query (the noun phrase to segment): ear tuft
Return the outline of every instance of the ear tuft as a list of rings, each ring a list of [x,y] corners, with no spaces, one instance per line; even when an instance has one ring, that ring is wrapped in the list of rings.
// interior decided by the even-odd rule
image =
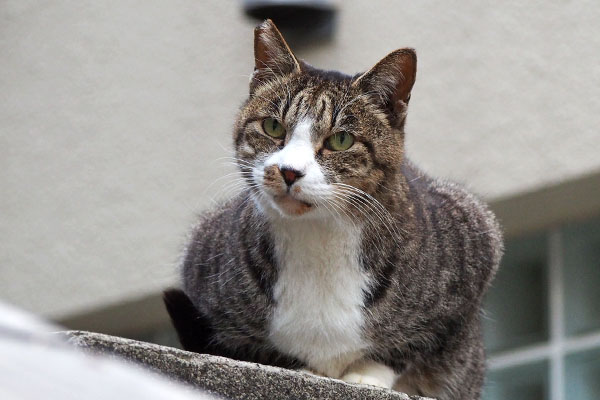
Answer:
[[[268,19],[254,29],[254,46],[255,66],[253,75],[251,81],[251,92],[262,82],[269,81],[285,75],[301,71],[300,64],[292,52],[279,31],[271,20]]]
[[[390,113],[393,121],[403,122],[406,107],[410,99],[412,88],[416,78],[417,58],[415,50],[408,47],[391,52],[368,71],[356,78],[353,84],[359,86],[367,93],[374,95],[375,100],[387,111]]]

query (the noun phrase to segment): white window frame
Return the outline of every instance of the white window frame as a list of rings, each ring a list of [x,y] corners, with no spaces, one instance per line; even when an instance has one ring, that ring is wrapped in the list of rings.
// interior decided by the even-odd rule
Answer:
[[[548,341],[544,343],[521,347],[496,353],[488,359],[488,371],[495,371],[513,367],[522,366],[540,361],[547,361],[549,365],[548,381],[549,385],[549,400],[565,400],[565,357],[570,354],[582,351],[600,349],[600,331],[571,337],[566,336],[564,317],[565,310],[563,272],[563,234],[560,226],[548,231],[545,238],[548,242],[548,294],[547,301],[549,305],[549,325],[550,333]]]

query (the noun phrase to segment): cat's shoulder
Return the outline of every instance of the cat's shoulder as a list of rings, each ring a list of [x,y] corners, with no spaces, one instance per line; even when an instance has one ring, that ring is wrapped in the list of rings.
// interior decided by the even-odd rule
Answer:
[[[197,214],[191,228],[191,243],[195,244],[214,239],[224,235],[230,235],[247,225],[256,225],[257,223],[252,200],[247,192],[243,192],[229,199],[214,201],[212,206]]]
[[[212,207],[208,208],[197,214],[196,223],[197,228],[207,225],[222,223],[232,219],[238,220],[250,211],[252,207],[251,200],[248,193],[242,192],[231,198],[218,200],[213,201]]]
[[[198,263],[205,263],[204,259],[209,259],[217,254],[223,253],[220,249],[221,245],[235,236],[240,235],[240,232],[245,230],[244,226],[256,226],[249,216],[253,213],[252,201],[247,193],[243,192],[229,199],[223,200],[215,200],[212,207],[205,210],[197,215],[194,221],[189,234],[182,262],[184,269],[187,267],[194,269]]]
[[[477,232],[486,236],[498,247],[502,247],[502,229],[495,215],[485,201],[462,185],[445,179],[433,178],[424,172],[412,162],[407,161],[403,167],[403,172],[410,190],[418,194],[424,203],[431,209],[439,210],[443,213],[456,219],[465,221],[468,225],[477,227]]]

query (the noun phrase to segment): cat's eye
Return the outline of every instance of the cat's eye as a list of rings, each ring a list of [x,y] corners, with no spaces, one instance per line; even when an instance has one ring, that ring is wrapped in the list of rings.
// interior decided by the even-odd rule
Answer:
[[[280,122],[273,118],[267,118],[263,120],[262,126],[265,132],[270,136],[278,139],[284,136],[286,132],[283,126]]]
[[[339,132],[327,138],[325,143],[326,147],[330,150],[337,151],[343,151],[349,149],[354,143],[354,136],[347,132]]]

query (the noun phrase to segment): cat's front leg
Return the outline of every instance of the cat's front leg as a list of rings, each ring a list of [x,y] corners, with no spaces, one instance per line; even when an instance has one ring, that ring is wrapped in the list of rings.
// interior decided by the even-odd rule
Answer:
[[[392,388],[397,378],[397,374],[389,367],[383,364],[369,360],[360,360],[351,365],[341,379],[346,382],[351,383],[365,384],[373,386],[388,388]]]

